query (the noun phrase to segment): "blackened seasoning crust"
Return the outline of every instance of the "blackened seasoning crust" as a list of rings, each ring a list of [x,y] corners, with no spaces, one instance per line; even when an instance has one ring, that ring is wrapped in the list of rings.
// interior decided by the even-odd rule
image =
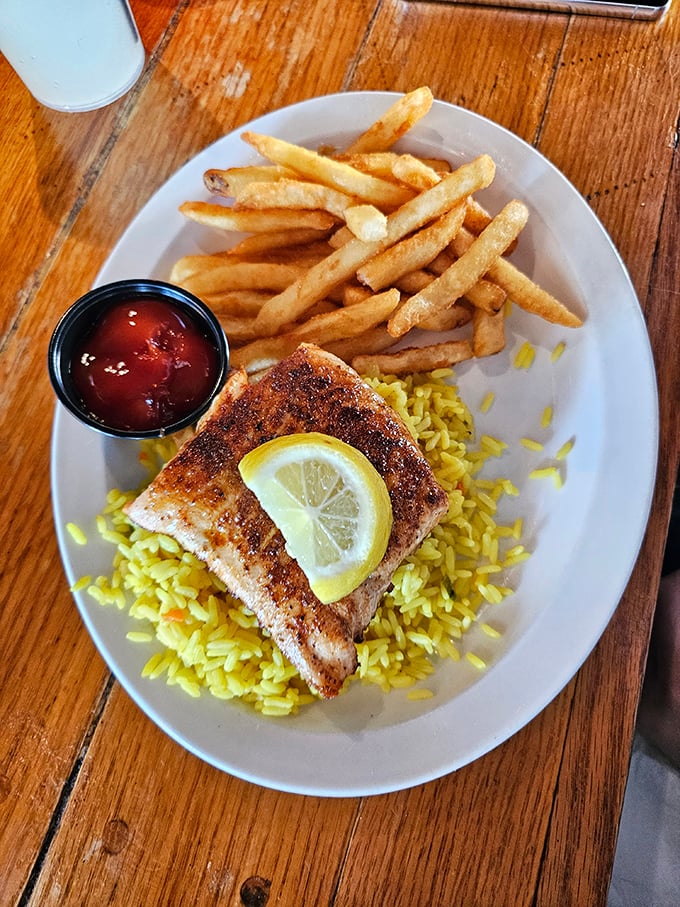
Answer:
[[[342,361],[312,345],[303,345],[253,385],[242,371],[234,373],[193,436],[140,496],[125,508],[131,520],[149,530],[169,534],[203,561],[250,608],[313,690],[326,699],[337,695],[345,679],[357,669],[356,641],[365,630],[399,563],[416,548],[448,509],[447,497],[402,421],[391,408]],[[239,476],[238,463],[246,453],[272,438],[288,434],[315,431],[338,437],[364,453],[384,478],[393,504],[393,527],[385,556],[374,572],[352,594],[326,606],[315,597],[299,565],[287,554],[283,538]]]

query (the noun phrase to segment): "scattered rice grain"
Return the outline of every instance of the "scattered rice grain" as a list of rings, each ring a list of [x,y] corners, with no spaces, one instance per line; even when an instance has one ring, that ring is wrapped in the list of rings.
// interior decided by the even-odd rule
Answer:
[[[482,401],[480,407],[480,411],[483,413],[487,413],[490,409],[494,402],[495,396],[493,391],[489,391],[485,396]]]
[[[72,522],[66,522],[66,529],[75,543],[79,545],[87,545],[87,537],[83,530],[79,526]]]
[[[560,341],[553,350],[551,354],[551,362],[556,362],[562,355],[565,349],[566,345],[564,341]]]

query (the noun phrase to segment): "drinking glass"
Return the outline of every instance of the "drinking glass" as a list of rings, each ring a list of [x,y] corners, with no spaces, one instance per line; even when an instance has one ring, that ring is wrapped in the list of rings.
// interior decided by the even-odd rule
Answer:
[[[107,105],[126,93],[137,80],[143,68],[145,57],[143,45],[128,0],[0,0],[0,49],[35,99],[45,106],[62,111],[87,111]]]

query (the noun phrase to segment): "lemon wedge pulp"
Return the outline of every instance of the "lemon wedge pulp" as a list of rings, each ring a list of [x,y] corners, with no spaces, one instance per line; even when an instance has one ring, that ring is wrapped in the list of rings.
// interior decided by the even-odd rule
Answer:
[[[386,550],[392,527],[392,511],[390,497],[383,478],[362,452],[333,436],[312,432],[281,436],[264,443],[244,456],[238,466],[242,478],[284,537],[289,554],[296,560],[306,576],[315,595],[324,603],[336,601],[356,589],[379,564]]]

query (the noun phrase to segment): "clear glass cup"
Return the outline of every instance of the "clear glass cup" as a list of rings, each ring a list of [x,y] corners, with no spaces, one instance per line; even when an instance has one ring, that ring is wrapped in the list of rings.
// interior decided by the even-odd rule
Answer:
[[[0,49],[35,99],[45,106],[62,111],[85,111],[105,106],[120,97],[132,87],[141,73],[145,59],[145,51],[128,0],[0,0]]]

